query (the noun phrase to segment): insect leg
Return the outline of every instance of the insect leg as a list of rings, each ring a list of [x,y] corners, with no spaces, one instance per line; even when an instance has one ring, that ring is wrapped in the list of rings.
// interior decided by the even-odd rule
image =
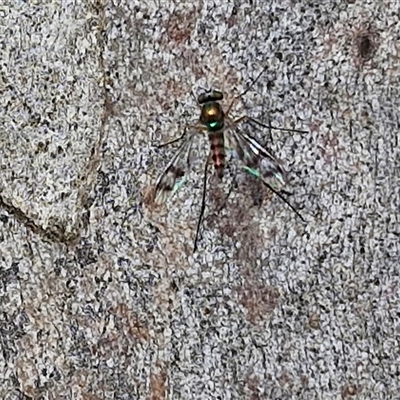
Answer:
[[[229,106],[225,114],[227,116],[228,116],[232,108],[235,103],[241,96],[236,96],[238,97],[234,97]]]
[[[266,125],[255,119],[246,115],[234,120],[234,124],[238,124],[242,122],[247,121],[251,123],[253,123],[266,129],[273,129],[290,132],[304,133],[308,133],[308,131],[299,130],[297,129],[281,128],[270,125]]]
[[[197,250],[197,244],[199,236],[200,230],[201,225],[205,209],[206,192],[207,186],[208,166],[208,165],[210,161],[211,155],[209,155],[205,163],[204,171],[203,184],[202,200],[200,213],[199,216],[196,230],[196,234],[194,244],[194,248],[193,252],[194,254]]]
[[[203,131],[204,130],[204,126],[202,124],[196,123],[198,124],[190,125],[186,125],[184,129],[184,131],[182,135],[169,141],[165,143],[160,144],[156,147],[161,148],[177,142],[183,139],[186,135],[188,130],[192,130],[191,131],[195,130],[199,130]]]
[[[276,190],[264,180],[261,181],[275,194],[291,208],[300,219],[304,222],[306,222],[304,219],[296,209],[292,206],[288,200],[287,200]]]
[[[234,104],[237,100],[245,95],[253,86],[259,79],[263,74],[267,68],[268,67],[264,67],[258,75],[246,89],[240,94],[233,99],[226,113],[226,115],[228,115]]]
[[[160,144],[156,147],[160,148],[170,145],[177,142],[181,140],[185,137],[186,133],[186,129],[183,134],[180,136],[169,141],[165,143]]]

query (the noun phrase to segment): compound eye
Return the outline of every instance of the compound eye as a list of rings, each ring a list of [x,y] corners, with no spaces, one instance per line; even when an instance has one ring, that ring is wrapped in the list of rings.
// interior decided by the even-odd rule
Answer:
[[[222,92],[216,90],[212,92],[212,96],[214,101],[219,101],[223,99],[223,95]]]
[[[208,95],[208,93],[204,93],[198,96],[198,102],[199,104],[203,104],[207,102],[208,100],[209,93]]]

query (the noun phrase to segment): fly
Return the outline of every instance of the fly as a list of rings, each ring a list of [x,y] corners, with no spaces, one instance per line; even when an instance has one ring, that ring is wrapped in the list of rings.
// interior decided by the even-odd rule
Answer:
[[[200,117],[198,123],[187,127],[181,136],[159,146],[162,147],[183,140],[180,146],[157,181],[154,197],[155,202],[163,202],[179,190],[184,183],[190,168],[190,158],[194,136],[201,132],[207,135],[210,143],[210,151],[204,165],[203,187],[201,208],[197,224],[194,246],[194,252],[196,252],[200,229],[205,209],[207,184],[208,167],[212,160],[217,177],[221,179],[224,173],[226,152],[231,151],[239,161],[244,170],[262,181],[269,189],[283,200],[296,214],[300,219],[304,220],[294,207],[279,193],[288,182],[286,173],[282,166],[281,161],[276,158],[257,141],[246,133],[238,129],[239,124],[246,121],[251,124],[285,131],[307,133],[303,130],[275,128],[271,126],[267,126],[248,116],[243,116],[235,120],[231,118],[229,114],[235,102],[249,90],[251,86],[243,93],[234,99],[225,113],[220,102],[223,98],[222,92],[215,90],[208,91],[200,95],[197,100],[201,110]],[[263,70],[253,83],[261,76]]]

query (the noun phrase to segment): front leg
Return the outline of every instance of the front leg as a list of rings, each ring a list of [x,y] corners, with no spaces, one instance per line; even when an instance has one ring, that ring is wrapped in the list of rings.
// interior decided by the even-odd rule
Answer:
[[[308,131],[305,131],[296,129],[282,128],[276,127],[272,125],[266,125],[255,119],[246,115],[234,120],[234,124],[236,125],[242,122],[247,121],[251,123],[253,123],[266,129],[272,129],[290,132],[303,133],[308,133]]]
[[[179,141],[183,139],[185,136],[187,132],[186,129],[185,129],[182,135],[169,141],[158,145],[157,147],[160,148],[170,145]]]
[[[204,129],[203,125],[202,125],[198,123],[197,124],[191,125],[187,125],[184,127],[184,131],[182,135],[169,141],[165,143],[160,144],[156,147],[161,148],[167,146],[180,141],[186,136],[188,131],[192,131],[193,132],[195,130],[199,131],[203,131]]]

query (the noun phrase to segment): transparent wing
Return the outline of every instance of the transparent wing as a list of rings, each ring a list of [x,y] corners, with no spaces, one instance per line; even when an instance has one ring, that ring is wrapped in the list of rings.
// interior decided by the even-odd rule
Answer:
[[[190,166],[191,151],[193,143],[193,138],[194,134],[190,134],[184,140],[163,172],[159,177],[156,184],[156,188],[154,198],[156,202],[163,202],[174,195],[184,183]]]
[[[228,149],[233,152],[234,156],[238,158],[247,172],[263,181],[269,186],[278,191],[287,183],[287,175],[281,164],[281,162],[255,140],[240,130],[232,121],[231,129],[226,130],[225,139]]]

